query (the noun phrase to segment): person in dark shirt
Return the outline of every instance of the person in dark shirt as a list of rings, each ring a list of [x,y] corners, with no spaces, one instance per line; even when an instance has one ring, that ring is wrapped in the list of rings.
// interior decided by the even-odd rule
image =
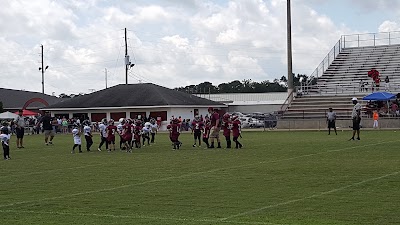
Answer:
[[[37,125],[38,127],[41,122],[44,131],[45,137],[45,144],[48,145],[52,145],[53,143],[52,141],[55,135],[55,131],[54,133],[52,122],[53,120],[51,117],[49,112],[45,112],[45,114],[39,121]],[[49,139],[50,136],[50,141]]]

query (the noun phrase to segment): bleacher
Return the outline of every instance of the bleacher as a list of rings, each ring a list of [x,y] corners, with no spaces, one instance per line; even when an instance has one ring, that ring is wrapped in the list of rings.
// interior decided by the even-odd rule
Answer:
[[[340,46],[340,50],[332,49],[338,52],[330,62],[322,71],[322,75],[317,77],[317,83],[313,85],[308,85],[296,88],[301,90],[301,96],[297,95],[283,114],[283,119],[308,119],[325,118],[329,107],[331,107],[337,112],[338,118],[350,118],[352,107],[351,97],[356,97],[361,100],[365,96],[375,91],[386,91],[396,94],[400,92],[400,44],[393,44],[391,45],[369,46],[344,48]],[[368,77],[368,73],[373,67],[380,72],[381,85],[379,89],[372,87],[373,82],[372,78]],[[385,79],[387,75],[389,78],[389,89],[385,89]],[[324,66],[325,58],[322,64],[322,69]],[[316,68],[317,72],[321,68]],[[365,84],[362,89],[361,84]],[[365,102],[361,101],[362,105]]]

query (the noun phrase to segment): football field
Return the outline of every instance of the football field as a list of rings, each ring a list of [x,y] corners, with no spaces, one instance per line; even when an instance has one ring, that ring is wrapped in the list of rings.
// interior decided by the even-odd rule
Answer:
[[[0,224],[149,224],[154,225],[177,224],[202,225],[213,224],[264,224],[273,225],[282,224],[299,225],[322,224],[400,224],[400,132],[388,131],[361,131],[361,141],[347,141],[351,135],[350,131],[339,132],[337,136],[321,132],[248,131],[243,133],[243,149],[215,149],[193,148],[192,136],[188,133],[181,134],[182,150],[173,151],[166,133],[156,135],[156,144],[136,149],[131,153],[117,151],[109,153],[96,151],[100,138],[95,134],[92,152],[86,152],[83,139],[83,153],[70,154],[73,143],[72,135],[56,135],[53,146],[44,146],[43,135],[25,136],[25,149],[15,149],[15,136],[11,141],[11,161],[0,160]],[[222,147],[227,146],[222,140]]]

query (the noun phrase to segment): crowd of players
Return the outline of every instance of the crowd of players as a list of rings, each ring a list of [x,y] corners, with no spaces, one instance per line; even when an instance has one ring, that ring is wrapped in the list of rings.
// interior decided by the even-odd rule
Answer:
[[[108,152],[115,151],[116,137],[119,136],[119,146],[121,150],[126,150],[127,152],[131,152],[133,148],[141,148],[141,146],[145,146],[147,140],[147,145],[150,145],[150,143],[154,143],[155,137],[158,130],[158,126],[155,120],[151,118],[150,122],[143,123],[142,120],[137,120],[121,118],[117,126],[114,125],[115,121],[112,119],[108,121],[104,118],[99,125],[99,129],[101,140],[97,150],[102,152],[102,146],[105,145],[105,147]],[[82,143],[81,138],[81,134],[83,133],[86,143],[86,150],[90,152],[90,149],[93,144],[91,127],[91,123],[87,120],[82,123],[83,127],[82,131],[78,125],[74,125],[72,132],[74,141],[74,145],[71,153],[74,153],[78,146],[79,152],[82,152],[81,145]]]
[[[133,148],[137,148],[154,143],[159,127],[155,119],[150,119],[149,123],[138,119],[121,118],[117,126],[115,126],[115,120],[111,120],[103,119],[99,125],[99,130],[101,141],[97,149],[98,151],[102,151],[103,145],[108,152],[116,151],[116,140],[119,136],[119,149],[131,152]],[[203,141],[207,148],[221,148],[221,143],[220,136],[221,130],[226,142],[226,149],[232,148],[232,139],[235,144],[236,149],[244,147],[239,141],[241,134],[241,123],[238,116],[233,116],[227,113],[220,116],[218,109],[214,109],[210,107],[208,110],[210,114],[204,117],[196,115],[190,126],[194,139],[193,147],[201,147]],[[82,152],[82,141],[81,136],[84,136],[86,143],[86,151],[90,151],[93,144],[92,125],[90,121],[86,120],[81,124],[75,123],[72,130],[74,144],[71,153],[75,153],[77,147],[79,152]],[[178,118],[171,118],[170,123],[167,127],[169,133],[169,137],[174,150],[180,149],[182,143],[179,139],[182,123]],[[11,136],[10,127],[6,124],[1,128],[0,141],[1,139],[4,155],[4,159],[10,159],[9,152],[9,141]],[[46,145],[51,144],[54,134],[50,134],[45,133],[45,139]],[[44,119],[38,122],[42,122],[44,127],[47,123],[51,128],[51,122]],[[50,117],[47,113],[43,118]],[[47,141],[50,136],[50,142]]]

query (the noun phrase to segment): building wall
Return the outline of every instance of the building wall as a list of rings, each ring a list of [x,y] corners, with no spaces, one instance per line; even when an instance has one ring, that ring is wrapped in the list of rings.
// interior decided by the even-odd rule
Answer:
[[[264,104],[262,105],[229,105],[228,108],[228,112],[234,112],[251,113],[256,112],[269,113],[280,110],[281,106],[280,104],[270,105],[272,104]]]
[[[162,126],[161,124],[160,130],[166,130],[166,126],[169,124],[169,120],[172,116],[177,117],[181,116],[183,120],[184,119],[188,119],[193,120],[194,114],[195,109],[198,109],[199,116],[200,115],[206,116],[208,113],[207,111],[208,107],[200,106],[202,107],[190,108],[181,107],[177,108],[152,108],[148,109],[144,108],[140,109],[125,109],[99,110],[90,110],[68,111],[52,111],[51,114],[53,116],[61,114],[67,114],[69,118],[72,118],[74,114],[78,114],[83,113],[88,115],[88,118],[91,118],[91,113],[106,113],[107,120],[109,121],[111,113],[125,112],[125,118],[130,118],[131,112],[146,112],[146,116],[149,116],[150,112],[163,111],[167,111],[167,120],[162,122]]]

